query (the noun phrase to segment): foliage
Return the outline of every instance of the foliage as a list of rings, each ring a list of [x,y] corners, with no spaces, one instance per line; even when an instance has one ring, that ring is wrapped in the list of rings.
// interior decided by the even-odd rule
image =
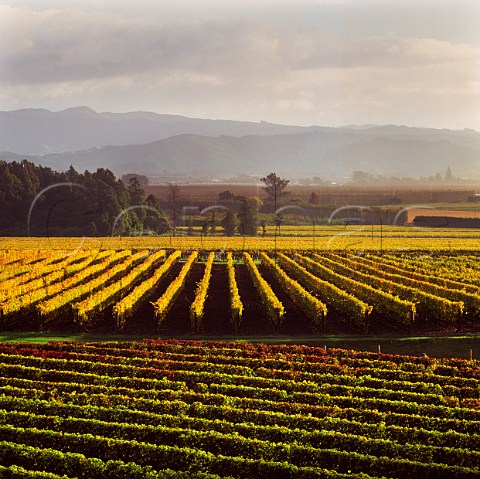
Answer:
[[[161,297],[152,303],[155,312],[156,320],[156,328],[160,327],[163,323],[169,310],[173,305],[176,299],[182,290],[184,286],[187,277],[190,272],[192,264],[198,256],[198,251],[194,251],[189,256],[178,276],[171,282]]]
[[[140,308],[144,301],[150,297],[155,287],[165,276],[171,269],[174,264],[178,261],[181,255],[181,252],[177,250],[171,254],[159,268],[157,268],[151,276],[147,278],[134,288],[132,292],[121,298],[113,307],[113,313],[115,316],[117,329],[122,330],[125,324],[127,318],[131,318],[136,311]]]
[[[261,275],[256,266],[250,254],[246,252],[243,253],[245,263],[260,296],[262,300],[262,305],[264,308],[268,317],[273,324],[277,331],[280,329],[285,313],[284,305],[280,302],[270,286]]]
[[[265,253],[261,253],[262,265],[264,263],[286,290],[293,301],[299,306],[310,321],[317,326],[324,327],[324,320],[327,313],[327,308],[325,304],[314,296],[299,283],[291,278]]]
[[[243,311],[244,307],[239,295],[237,283],[235,276],[235,270],[233,262],[233,257],[231,252],[227,252],[227,270],[229,286],[230,305],[231,317],[231,322],[235,329],[236,334],[238,334],[239,327],[241,323],[242,319]]]
[[[401,331],[428,326],[427,330],[454,331],[466,324],[467,330],[477,330],[480,317],[480,261],[477,254],[440,254],[420,260],[417,255],[396,254],[359,256],[341,252],[316,253],[269,249],[269,253],[254,252],[277,279],[278,283],[312,322],[320,326],[332,319],[349,323],[358,330],[369,331],[370,326],[383,325]],[[46,250],[0,251],[0,319],[3,327],[9,327],[17,321],[26,319],[38,321],[40,326],[52,324],[61,318],[71,326],[82,327],[113,317],[119,330],[140,308],[147,305],[153,292],[182,255],[181,250],[153,248],[149,249],[115,249]],[[170,282],[163,296],[152,300],[160,327],[182,290],[192,264],[200,253],[208,253],[207,267],[191,308],[192,331],[198,333],[203,320],[205,300],[212,274],[217,275],[223,267],[228,276],[228,300],[230,304],[230,319],[237,332],[242,319],[243,307],[235,277],[232,251],[215,253],[227,263],[213,270],[214,251],[194,249],[179,275]],[[265,312],[279,332],[286,313],[270,284],[262,276],[250,253],[244,250],[243,261],[265,306]]]
[[[258,228],[260,224],[260,207],[264,204],[259,198],[255,196],[251,196],[242,200],[242,204],[240,210],[238,214],[240,223],[239,228],[239,233],[243,235],[253,236],[257,236],[258,232]]]
[[[157,233],[166,231],[164,227],[150,222],[144,225],[146,219],[153,213],[141,207],[145,204],[145,195],[137,177],[131,177],[128,187],[108,169],[100,168],[94,173],[86,171],[81,175],[72,166],[64,173],[57,172],[47,167],[37,166],[26,160],[19,162],[0,162],[0,202],[2,206],[0,213],[0,232],[4,235],[13,234],[45,236],[109,236],[116,222],[116,234],[128,235],[141,230],[145,227],[152,229]]]
[[[106,479],[192,478],[207,479],[258,477],[365,479],[369,477],[475,478],[479,476],[480,448],[478,429],[480,418],[480,378],[477,361],[449,360],[380,354],[305,346],[215,342],[147,340],[142,342],[17,344],[0,343],[0,475],[7,477]]]
[[[282,178],[278,176],[273,172],[272,172],[266,176],[260,179],[265,185],[263,189],[275,202],[276,205],[277,198],[284,196],[288,194],[288,192],[284,191],[290,181]]]
[[[369,305],[374,306],[372,313],[376,315],[378,320],[382,318],[389,320],[393,324],[398,324],[406,326],[412,325],[415,320],[416,304],[409,300],[404,300],[389,292],[388,288],[382,289],[375,288],[366,283],[344,275],[335,271],[319,262],[307,257],[295,253],[294,259],[301,265],[311,273],[343,290]]]
[[[143,256],[142,260],[139,264],[134,266],[129,272],[122,276],[116,281],[112,282],[94,293],[89,295],[83,300],[72,305],[76,319],[81,326],[94,323],[96,317],[108,307],[113,305],[119,299],[127,294],[142,281],[146,279],[165,257],[165,251],[161,250],[150,254],[145,251],[141,252]]]
[[[238,218],[234,211],[233,211],[229,209],[225,214],[225,215],[221,222],[221,225],[223,228],[226,236],[234,236],[237,230],[239,223]]]
[[[280,252],[278,259],[280,264],[291,276],[299,281],[306,288],[318,297],[327,307],[339,313],[341,318],[357,327],[366,329],[369,325],[370,315],[373,309],[373,305],[363,301],[340,286],[336,286],[333,282],[322,279],[308,271],[305,267],[289,258]]]
[[[213,252],[210,252],[206,262],[204,274],[201,281],[198,284],[195,294],[195,298],[190,307],[190,313],[191,329],[194,334],[200,332],[201,323],[203,322],[205,303],[207,296],[211,276],[213,261],[215,256]]]
[[[180,186],[174,182],[167,183],[168,188],[167,199],[171,211],[172,227],[173,236],[176,236],[177,230],[178,222],[180,218],[180,205],[181,193]]]

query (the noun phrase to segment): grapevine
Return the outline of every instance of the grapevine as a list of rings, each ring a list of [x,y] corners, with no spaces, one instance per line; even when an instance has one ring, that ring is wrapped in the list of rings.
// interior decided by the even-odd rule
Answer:
[[[150,297],[154,289],[170,270],[174,264],[178,261],[182,253],[178,250],[169,256],[165,262],[158,268],[154,272],[151,276],[142,282],[129,294],[116,303],[113,309],[113,313],[116,319],[116,328],[122,330],[127,319],[132,317],[135,312],[142,305],[144,301]]]
[[[156,301],[152,303],[156,318],[156,329],[160,328],[165,320],[167,314],[176,299],[182,290],[192,265],[198,256],[198,251],[194,251],[189,256],[178,276],[172,281],[163,295]]]
[[[190,307],[190,317],[192,333],[198,333],[203,319],[206,299],[211,276],[211,272],[214,258],[214,254],[212,251],[209,255],[206,263],[204,275],[197,287],[195,298]]]
[[[227,256],[227,271],[229,284],[230,302],[231,317],[231,321],[235,329],[236,334],[238,334],[238,330],[241,323],[243,311],[243,304],[240,298],[237,284],[235,276],[235,269],[234,269],[232,253],[228,251]]]
[[[292,300],[301,308],[307,317],[311,320],[314,325],[319,326],[323,329],[327,312],[327,308],[325,304],[303,288],[298,282],[290,278],[269,256],[264,253],[261,253],[261,257],[262,261],[287,291]]]
[[[160,250],[150,255],[127,274],[116,281],[99,290],[82,301],[72,305],[74,313],[80,325],[91,324],[94,320],[95,315],[105,310],[108,305],[112,303],[125,292],[127,293],[153,269],[165,256],[165,250]]]
[[[259,293],[268,316],[277,330],[279,329],[283,321],[285,313],[284,307],[275,294],[268,283],[263,279],[258,270],[249,253],[244,252],[244,259],[253,281]]]

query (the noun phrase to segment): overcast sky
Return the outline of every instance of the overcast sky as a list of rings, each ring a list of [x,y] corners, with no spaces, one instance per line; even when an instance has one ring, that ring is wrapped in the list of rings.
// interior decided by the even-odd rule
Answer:
[[[480,130],[480,0],[132,0],[8,0],[0,0],[0,111],[31,107],[58,110],[86,104],[97,111],[121,112],[143,110],[196,117],[264,121],[288,124],[333,126],[370,123]]]

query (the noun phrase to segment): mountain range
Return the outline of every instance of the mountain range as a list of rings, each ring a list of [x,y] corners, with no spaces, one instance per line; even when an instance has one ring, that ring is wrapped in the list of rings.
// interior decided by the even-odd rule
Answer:
[[[146,112],[116,113],[98,113],[88,107],[79,107],[57,112],[40,109],[30,109],[0,112],[0,159],[7,161],[26,159],[62,171],[73,165],[78,171],[108,168],[118,175],[133,172],[149,176],[180,175],[217,177],[240,174],[262,175],[271,171],[297,178],[319,177],[334,180],[347,178],[355,171],[363,171],[374,175],[416,178],[444,174],[449,166],[455,176],[470,179],[480,179],[480,133],[474,130],[446,130],[387,125],[382,127],[376,125],[333,127],[283,125],[239,121],[199,119]]]

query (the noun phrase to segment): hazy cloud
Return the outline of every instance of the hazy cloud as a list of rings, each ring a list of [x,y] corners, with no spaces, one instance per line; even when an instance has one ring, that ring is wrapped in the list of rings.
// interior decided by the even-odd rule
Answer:
[[[283,57],[290,66],[301,69],[310,69],[330,67],[345,68],[361,67],[406,68],[424,65],[457,64],[463,62],[478,62],[480,58],[480,49],[467,44],[459,44],[455,45],[445,41],[435,39],[415,38],[401,38],[394,35],[347,40],[336,37],[329,37],[312,32],[311,34],[305,34],[284,38],[281,43],[280,47]]]
[[[81,80],[175,69],[198,71],[218,71],[228,68],[235,56],[243,56],[243,48],[248,48],[247,27],[243,21],[222,22],[210,21],[199,24],[166,25],[161,23],[132,21],[122,17],[101,13],[92,14],[80,11],[19,12],[15,15],[8,7],[11,20],[9,31],[4,33],[5,41],[1,47],[2,63],[2,78],[7,81],[22,83],[38,83],[59,82],[67,80]],[[0,10],[0,16],[5,13],[5,7]]]
[[[137,4],[133,2],[120,2],[117,10],[79,8],[85,3],[59,2],[62,8],[54,9],[0,5],[0,109],[32,106],[56,109],[82,104],[101,110],[119,111],[145,109],[196,116],[219,117],[295,123],[338,124],[356,122],[370,122],[423,124],[433,120],[440,127],[439,111],[444,112],[444,126],[480,128],[480,47],[473,42],[455,41],[450,37],[425,37],[425,31],[405,33],[371,27],[367,35],[350,20],[341,29],[328,28],[329,14],[341,26],[339,12],[347,12],[345,2],[296,2],[298,14],[289,25],[285,20],[293,8],[290,2],[264,2],[271,17],[236,13],[215,16],[212,4],[208,15],[185,14],[179,19],[157,13],[158,2],[140,1],[137,14],[127,14]],[[326,28],[316,28],[311,15],[300,16],[302,7],[318,15],[318,21]],[[423,103],[422,112],[414,111]],[[157,14],[148,15],[149,9]]]

